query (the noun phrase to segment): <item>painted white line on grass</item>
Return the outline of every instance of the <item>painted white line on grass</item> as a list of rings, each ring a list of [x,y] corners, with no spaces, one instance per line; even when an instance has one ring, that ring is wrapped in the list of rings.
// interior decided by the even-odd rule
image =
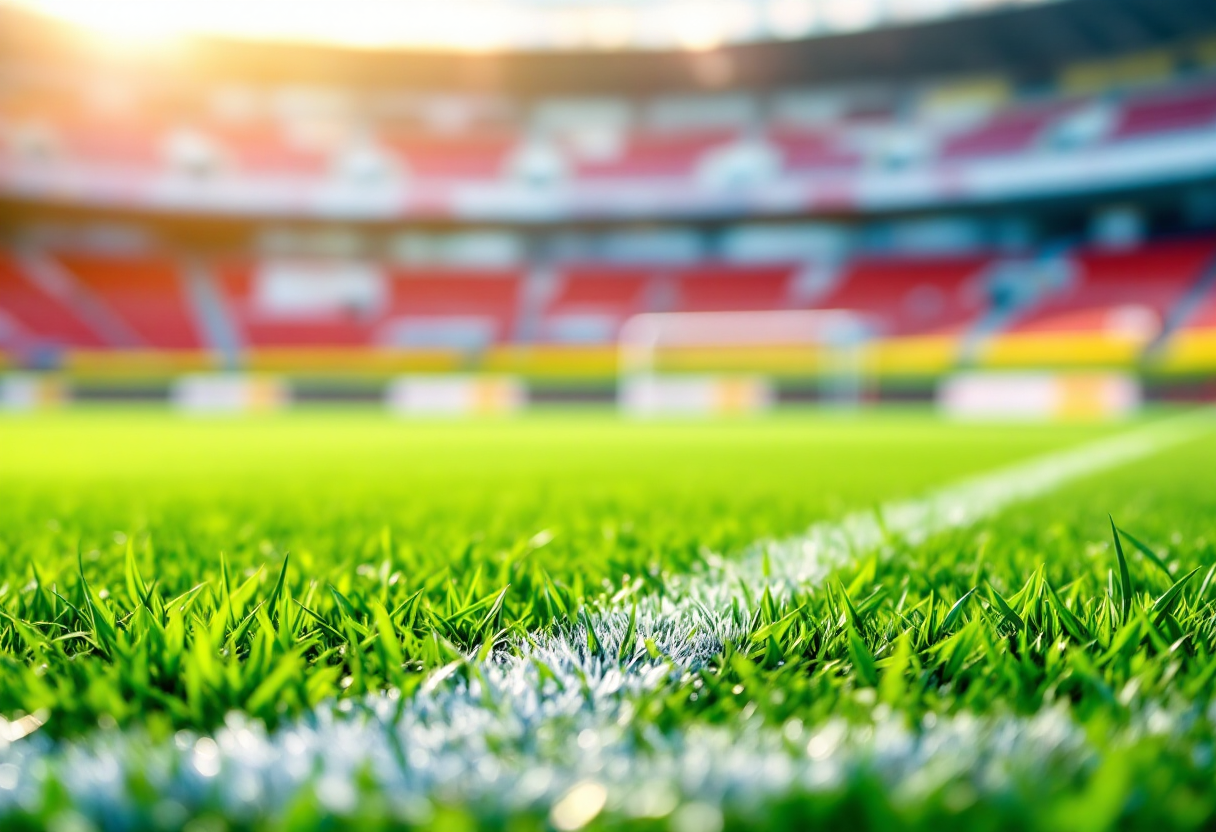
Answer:
[[[0,746],[0,816],[71,810],[110,832],[178,827],[198,814],[218,812],[236,824],[282,826],[294,808],[315,801],[320,813],[345,816],[372,809],[404,825],[426,824],[438,804],[460,804],[481,817],[498,818],[521,811],[550,816],[559,830],[581,827],[602,812],[620,818],[673,816],[673,828],[713,829],[724,811],[757,819],[774,800],[838,793],[852,786],[879,787],[895,804],[912,805],[957,784],[972,801],[992,801],[997,806],[1042,801],[1055,792],[1081,788],[1108,749],[1131,748],[1148,737],[1177,738],[1216,724],[1216,713],[1148,706],[1125,727],[1106,735],[1100,749],[1061,706],[1030,717],[957,715],[927,720],[912,730],[900,716],[878,716],[872,724],[852,725],[838,719],[808,730],[795,720],[773,728],[754,715],[728,727],[693,723],[676,732],[662,732],[638,719],[627,700],[617,699],[610,707],[497,711],[464,696],[446,696],[442,710],[399,709],[389,696],[358,706],[329,706],[272,732],[239,716],[211,737],[181,732],[170,742],[107,729],[84,741],[57,745],[36,739]],[[1212,761],[1192,760],[1182,744],[1177,759],[1210,773]],[[685,827],[680,818],[691,811],[715,822]]]
[[[648,596],[638,600],[637,625],[639,639],[650,638],[680,667],[696,667],[721,652],[724,642],[745,637],[752,604],[767,589],[777,597],[822,581],[833,568],[894,543],[918,545],[936,534],[971,525],[1018,502],[1045,495],[1069,483],[1144,458],[1216,429],[1216,416],[1209,409],[1155,423],[962,480],[920,498],[888,503],[876,511],[855,512],[838,521],[817,523],[802,535],[779,541],[758,542],[736,560],[715,556],[703,572],[670,577],[662,596]],[[590,619],[610,655],[618,655],[620,638],[627,632],[630,609],[608,609]],[[552,651],[562,641],[575,650],[588,642],[584,623],[540,641]]]
[[[781,594],[823,579],[831,568],[893,540],[916,544],[934,534],[968,524],[1070,482],[1142,458],[1211,430],[1216,424],[1206,412],[1159,423],[975,477],[917,499],[887,505],[879,514],[857,512],[838,523],[818,523],[802,538],[757,545],[738,561],[714,560],[703,573],[673,579],[664,595],[638,599],[635,643],[618,659],[631,612],[617,607],[588,617],[602,649],[590,649],[585,621],[537,635],[488,661],[449,666],[408,700],[393,694],[328,705],[271,733],[239,718],[210,738],[181,734],[171,743],[106,730],[84,740],[55,744],[38,735],[14,743],[0,739],[0,819],[8,812],[38,809],[50,778],[63,784],[79,811],[113,829],[147,828],[148,811],[128,789],[139,779],[184,814],[216,807],[238,819],[277,816],[308,788],[328,811],[341,813],[357,808],[359,783],[371,776],[393,816],[409,822],[437,801],[470,802],[491,813],[540,807],[575,811],[666,814],[679,803],[743,806],[777,795],[823,790],[861,772],[871,773],[898,793],[922,794],[961,777],[982,793],[999,793],[1023,774],[1052,778],[1080,770],[1093,755],[1082,730],[1057,711],[1031,719],[954,717],[922,732],[909,732],[895,719],[852,735],[838,723],[804,736],[747,722],[729,729],[694,725],[675,735],[663,733],[636,715],[636,697],[670,684],[718,654],[727,642],[747,639],[752,602],[766,586]],[[641,646],[648,637],[664,655],[656,660]]]

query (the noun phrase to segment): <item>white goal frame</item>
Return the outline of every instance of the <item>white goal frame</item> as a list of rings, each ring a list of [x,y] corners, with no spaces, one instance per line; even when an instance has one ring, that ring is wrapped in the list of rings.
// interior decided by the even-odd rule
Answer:
[[[740,312],[690,312],[644,313],[629,318],[621,328],[618,340],[618,375],[621,380],[658,377],[656,355],[663,347],[694,346],[717,347],[741,347],[775,345],[799,345],[822,348],[816,373],[822,399],[827,402],[853,404],[860,400],[863,386],[864,350],[867,334],[864,320],[853,311],[837,309]]]

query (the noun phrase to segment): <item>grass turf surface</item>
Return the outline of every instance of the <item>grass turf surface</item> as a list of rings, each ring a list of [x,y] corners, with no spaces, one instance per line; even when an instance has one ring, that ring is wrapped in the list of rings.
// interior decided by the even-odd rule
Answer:
[[[666,575],[691,570],[707,550],[735,551],[758,537],[791,534],[816,520],[1099,435],[1098,429],[958,427],[910,414],[849,420],[802,416],[738,423],[635,425],[601,417],[535,418],[501,423],[426,424],[347,414],[214,423],[145,414],[84,414],[0,423],[0,584],[1,714],[46,719],[40,734],[71,738],[112,723],[165,738],[183,726],[207,731],[236,709],[273,724],[334,697],[358,697],[390,686],[409,694],[438,669],[469,652],[509,648],[511,634],[543,630],[614,593],[659,591]],[[1147,703],[1203,710],[1213,683],[1212,526],[1215,498],[1203,491],[1216,444],[1202,440],[916,547],[899,546],[839,569],[829,581],[789,598],[759,601],[740,638],[710,665],[671,678],[630,705],[638,723],[673,733],[693,724],[807,729],[842,716],[859,723],[893,712],[917,724],[958,713],[1031,714],[1060,701],[1090,733],[1115,735]],[[791,823],[790,811],[839,819],[857,811],[873,820],[1048,825],[1073,821],[1203,823],[1216,811],[1203,784],[1202,741],[1193,739],[1138,755],[1106,749],[1122,766],[1113,782],[1092,776],[1052,783],[1039,807],[1026,797],[1007,806],[937,794],[901,808],[860,781],[811,802],[775,802],[747,822]],[[1161,559],[1161,567],[1126,540],[1126,582],[1104,525],[1109,510]],[[1136,799],[1128,773],[1164,760],[1171,771]]]

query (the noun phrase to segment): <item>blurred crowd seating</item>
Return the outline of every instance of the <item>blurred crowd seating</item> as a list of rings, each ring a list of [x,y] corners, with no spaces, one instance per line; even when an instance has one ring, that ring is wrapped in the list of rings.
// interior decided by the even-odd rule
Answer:
[[[260,88],[167,89],[154,80],[0,77],[0,195],[80,201],[78,172],[90,176],[103,213],[139,189],[156,211],[248,204],[255,225],[295,217],[283,208],[331,186],[338,197],[318,208],[324,220],[344,220],[357,191],[395,205],[459,207],[493,228],[494,208],[511,196],[526,212],[539,191],[561,195],[535,216],[573,239],[581,213],[601,195],[614,194],[611,216],[660,221],[672,204],[684,226],[653,224],[654,238],[601,246],[535,256],[521,234],[483,232],[458,224],[450,242],[404,239],[401,250],[365,255],[340,250],[196,257],[154,246],[115,250],[42,241],[0,250],[0,348],[13,363],[52,367],[82,355],[256,355],[332,351],[453,355],[456,368],[546,349],[609,351],[627,318],[646,311],[853,310],[894,366],[920,368],[967,360],[1016,365],[1124,363],[1171,350],[1185,365],[1216,369],[1216,240],[1128,239],[1116,246],[1079,245],[1046,255],[1031,242],[997,246],[992,236],[919,254],[898,243],[836,251],[806,233],[733,234],[758,213],[796,217],[842,208],[874,212],[908,208],[919,195],[953,194],[969,169],[984,168],[971,184],[1012,188],[1017,199],[1044,194],[1019,189],[1036,159],[1060,162],[1039,167],[1039,182],[1068,182],[1077,192],[1110,182],[1125,160],[1194,164],[1169,176],[1207,176],[1216,148],[1216,62],[1204,51],[1182,60],[1158,53],[1072,67],[1051,88],[1019,89],[1006,77],[909,81],[905,85],[624,98],[512,100],[493,96]],[[858,198],[880,173],[913,173],[893,186],[892,205],[866,205]],[[731,220],[714,252],[687,220],[694,210]],[[715,212],[712,190],[744,195],[729,211]],[[998,189],[971,194],[994,202],[1010,195]],[[1089,169],[1093,180],[1068,179]]]
[[[425,193],[427,188],[469,183],[505,187],[597,186],[606,183],[694,183],[702,186],[751,187],[792,177],[916,168],[943,169],[986,161],[1117,146],[1188,134],[1216,136],[1216,80],[1207,70],[1108,88],[1078,92],[1062,87],[1028,96],[1015,96],[1000,79],[886,90],[786,90],[755,97],[735,93],[634,101],[619,99],[517,101],[455,96],[401,96],[384,100],[335,91],[263,90],[201,90],[167,98],[134,87],[102,96],[89,87],[0,85],[0,170],[19,182],[60,173],[130,184],[134,176],[172,181],[188,197],[190,183],[237,182],[255,205],[258,185],[340,183],[349,188],[382,188],[390,182]]]
[[[853,255],[826,272],[812,263],[748,264],[712,262],[678,265],[564,263],[545,268],[431,268],[338,258],[222,260],[201,268],[163,257],[51,251],[9,252],[0,257],[0,346],[24,356],[106,351],[203,352],[234,348],[246,354],[285,350],[444,351],[473,357],[495,348],[612,346],[625,319],[646,310],[699,312],[796,309],[846,309],[855,313],[873,344],[931,343],[961,361],[964,346],[999,363],[1068,361],[1075,350],[1078,364],[1097,355],[1136,357],[1171,340],[1216,332],[1216,239],[1205,236],[1155,240],[1118,251],[1081,246],[1055,256],[1067,266],[1040,280],[1031,260],[995,253]],[[1011,296],[1007,291],[1011,276],[1022,288]],[[220,343],[217,333],[232,332],[232,344]]]

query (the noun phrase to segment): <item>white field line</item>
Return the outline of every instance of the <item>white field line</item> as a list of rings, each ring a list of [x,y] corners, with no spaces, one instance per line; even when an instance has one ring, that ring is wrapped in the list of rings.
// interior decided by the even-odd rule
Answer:
[[[36,735],[18,743],[0,743],[0,827],[11,813],[69,809],[109,832],[139,832],[153,827],[176,828],[203,812],[219,812],[236,822],[270,821],[276,829],[303,795],[314,797],[324,812],[341,816],[359,811],[370,794],[397,823],[424,824],[437,803],[463,804],[477,814],[497,817],[516,812],[548,813],[557,829],[578,829],[602,812],[623,818],[673,816],[672,829],[720,829],[722,811],[756,816],[773,800],[838,791],[861,781],[878,782],[895,802],[908,805],[958,783],[979,801],[1026,803],[1085,782],[1108,750],[1133,747],[1148,737],[1161,737],[1179,758],[1213,775],[1211,760],[1191,760],[1188,745],[1171,743],[1216,726],[1216,711],[1149,705],[1136,712],[1128,727],[1111,731],[1098,746],[1062,705],[1030,717],[957,715],[924,721],[913,729],[898,715],[880,715],[864,726],[835,720],[808,730],[795,719],[775,729],[755,715],[728,727],[694,723],[677,732],[661,732],[635,716],[624,699],[600,710],[580,708],[564,716],[543,716],[516,709],[495,709],[458,695],[440,715],[398,708],[390,696],[347,707],[326,706],[308,718],[272,732],[237,715],[211,737],[182,732],[170,741],[151,740],[145,734],[103,730],[84,741],[54,745]]]
[[[760,541],[736,559],[712,558],[703,572],[670,577],[662,596],[646,596],[638,600],[637,631],[640,639],[651,638],[669,660],[684,669],[698,666],[722,651],[724,642],[745,637],[753,599],[758,599],[766,588],[776,597],[823,580],[833,568],[897,542],[914,546],[939,533],[971,525],[1014,504],[1051,492],[1069,483],[1151,455],[1216,429],[1216,415],[1205,410],[1160,422],[962,480],[920,498],[889,503],[874,511],[855,512],[838,521],[815,523],[805,534],[779,541]],[[575,653],[584,672],[597,670],[588,661],[585,623],[579,623],[539,641],[545,660],[566,664]],[[622,605],[589,617],[606,652],[615,657],[632,612]]]
[[[674,580],[665,595],[638,601],[636,648],[651,637],[666,657],[654,661],[640,648],[623,664],[615,658],[630,612],[612,608],[589,619],[605,649],[600,656],[589,651],[583,623],[516,645],[515,652],[444,668],[408,700],[395,694],[330,704],[271,733],[238,717],[210,738],[181,733],[174,742],[156,742],[136,733],[101,731],[82,740],[55,744],[39,734],[11,742],[0,729],[0,818],[15,809],[37,809],[48,777],[62,782],[79,810],[113,830],[147,826],[126,786],[136,772],[185,813],[211,806],[241,816],[275,815],[306,787],[336,813],[354,807],[359,779],[368,771],[405,821],[437,800],[470,801],[492,812],[536,807],[575,810],[665,813],[680,801],[738,805],[783,793],[832,787],[861,769],[873,772],[893,790],[913,796],[960,777],[985,794],[1010,788],[1017,771],[1037,776],[1079,770],[1095,753],[1067,715],[1052,710],[1033,719],[955,717],[911,733],[896,719],[852,732],[837,723],[805,735],[800,727],[776,732],[749,721],[731,728],[693,726],[673,737],[635,718],[635,696],[658,688],[717,654],[727,641],[746,638],[750,598],[770,586],[781,593],[823,578],[830,568],[893,539],[916,543],[933,534],[975,522],[1014,503],[1168,448],[1216,427],[1207,412],[1138,429],[974,478],[914,500],[887,505],[880,514],[854,513],[839,523],[818,523],[804,537],[757,546],[739,561],[715,560],[704,573]]]

